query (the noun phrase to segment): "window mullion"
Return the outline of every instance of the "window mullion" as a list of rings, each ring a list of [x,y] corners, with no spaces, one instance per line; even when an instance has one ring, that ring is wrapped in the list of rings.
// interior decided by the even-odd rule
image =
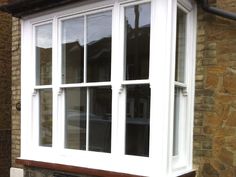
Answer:
[[[84,15],[84,83],[87,83],[87,17],[88,16]]]
[[[120,21],[119,20],[119,3],[115,1],[114,7],[112,11],[112,45],[111,66],[111,76],[112,96],[112,117],[111,122],[112,120],[111,137],[111,151],[112,155],[119,157],[120,157],[119,154],[120,144],[118,136],[119,136],[118,127],[118,117],[119,109],[118,111],[119,103],[119,90],[121,82],[120,73],[122,72],[121,69],[124,66],[121,66],[120,61],[121,61],[120,56],[120,51],[119,39],[120,41],[119,34],[120,36],[119,31],[120,30],[119,25]]]
[[[58,73],[58,59],[57,61],[58,55],[58,22],[56,17],[54,17],[53,22],[52,28],[53,32],[52,41],[52,46],[53,50],[52,57],[52,83],[53,101],[52,105],[53,103],[52,110],[53,108],[52,121],[53,119],[52,128],[53,146],[52,146],[57,152],[57,148],[58,150],[60,146],[60,138],[58,125],[59,125],[61,119],[59,119],[58,115],[60,115],[56,112],[58,112],[58,99],[59,87],[60,75],[56,74]]]
[[[118,6],[117,9],[118,12],[117,17],[119,18],[118,21],[119,26],[116,28],[119,28],[119,38],[117,42],[119,51],[119,61],[118,65],[121,67],[117,67],[120,71],[117,70],[113,72],[119,73],[119,76],[118,76],[120,83],[119,81],[118,89],[118,96],[117,124],[117,136],[119,144],[119,146],[117,150],[117,153],[122,157],[125,153],[125,108],[126,96],[125,98],[126,93],[123,84],[122,86],[123,79],[124,81],[125,65],[125,61],[124,57],[125,53],[125,45],[124,47],[125,41],[125,28],[124,23],[125,25],[124,16],[124,7],[122,6]]]
[[[150,85],[151,89],[150,130],[150,156],[151,160],[150,163],[156,164],[156,169],[151,176],[165,176],[166,172],[168,169],[168,143],[169,111],[170,99],[169,101],[171,87],[170,86],[170,72],[171,66],[170,64],[171,60],[170,51],[172,48],[172,44],[170,38],[172,23],[171,18],[172,10],[170,4],[174,4],[175,1],[169,0],[165,1],[152,1],[151,14],[150,54]]]
[[[90,105],[90,90],[91,89],[87,88],[87,97],[86,101],[87,99],[86,110],[86,149],[88,152],[89,148],[89,119]]]

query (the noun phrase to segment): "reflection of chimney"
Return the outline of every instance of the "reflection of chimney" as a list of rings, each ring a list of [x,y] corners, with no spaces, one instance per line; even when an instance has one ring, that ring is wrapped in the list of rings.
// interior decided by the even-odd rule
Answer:
[[[79,40],[78,40],[74,43],[77,44],[73,46],[70,50],[70,52],[76,51],[79,50],[80,51],[81,50],[81,46]]]

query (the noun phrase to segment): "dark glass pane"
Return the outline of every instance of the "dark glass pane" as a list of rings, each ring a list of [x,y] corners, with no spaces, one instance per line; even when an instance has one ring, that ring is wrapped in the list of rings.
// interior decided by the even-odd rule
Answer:
[[[182,89],[177,87],[175,89],[174,107],[174,123],[173,140],[173,156],[178,155],[179,149],[179,124],[180,108],[180,95],[182,91]]]
[[[126,154],[131,155],[145,156],[149,156],[149,135],[150,113],[150,90],[149,85],[141,85],[137,86],[127,86],[126,91],[126,145]]]
[[[43,25],[36,27],[36,32],[35,30],[36,36],[36,49],[35,47],[36,53],[36,84],[39,85],[51,85],[52,79],[52,25],[50,24],[45,24],[47,25]]]
[[[86,148],[86,105],[87,99],[86,88],[69,88],[65,90],[65,148],[76,149],[85,150]]]
[[[90,96],[89,94],[90,100],[89,121],[89,150],[94,151],[107,152],[111,152],[111,112],[112,96],[111,87],[96,87],[94,88],[90,88]]]
[[[79,83],[83,82],[84,76],[84,19],[82,18],[74,18],[72,19],[66,20],[62,22],[62,74],[62,79],[63,83]]]
[[[126,80],[131,80],[148,79],[149,77],[149,61],[150,39],[150,10],[151,12],[150,4],[140,4],[142,5],[137,5],[129,7],[125,9],[125,26],[126,34],[125,32],[126,50]]]
[[[186,14],[182,10],[178,9],[177,14],[177,28],[176,45],[176,58],[175,75],[175,80],[179,82],[185,82],[185,60],[186,42]]]
[[[111,36],[112,18],[112,14],[109,10],[109,12],[105,12],[94,15],[91,15],[87,17],[87,81],[90,82],[95,82],[110,81],[111,69]]]
[[[40,146],[44,146],[51,147],[52,145],[52,90],[50,89],[39,90],[39,120],[40,124],[39,131],[39,142]]]

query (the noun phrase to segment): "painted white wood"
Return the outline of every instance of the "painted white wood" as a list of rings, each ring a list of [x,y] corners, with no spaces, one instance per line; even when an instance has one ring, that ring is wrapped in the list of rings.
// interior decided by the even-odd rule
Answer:
[[[21,93],[22,97],[21,126],[21,158],[46,162],[57,163],[111,171],[154,177],[158,176],[165,177],[173,177],[191,170],[192,166],[192,149],[193,113],[195,61],[196,23],[196,8],[194,4],[186,0],[139,0],[106,0],[102,1],[93,0],[81,4],[60,8],[31,16],[25,17],[22,22],[22,64],[21,69],[22,89]],[[108,10],[112,10],[112,48],[111,71],[111,81],[107,82],[68,84],[62,84],[61,37],[61,21],[67,19],[102,12]],[[106,153],[66,149],[64,148],[65,136],[65,95],[64,90],[67,88],[79,88],[83,87],[88,88],[102,86],[111,86],[112,90],[112,128],[111,153]],[[149,79],[145,80],[124,81],[125,71],[125,55],[124,7],[151,2],[151,29]],[[126,91],[125,86],[130,85],[139,85],[142,84],[149,84],[151,89],[150,132],[150,144],[149,157],[144,157],[125,155],[125,135]],[[53,26],[53,58],[52,71],[53,76],[52,85],[35,86],[35,67],[34,40],[34,27],[51,22]],[[187,51],[186,55],[187,61],[186,74],[187,82],[183,84],[179,82],[174,82],[175,57],[176,15],[177,4],[188,13],[187,44]],[[38,91],[49,88],[53,89],[53,147],[38,147],[39,134],[38,101]],[[178,157],[172,157],[173,139],[173,113],[174,91],[175,86],[182,88],[187,90],[189,94],[182,96],[183,105],[187,105],[182,109],[181,131],[180,134],[182,138],[180,149],[182,150]],[[83,38],[86,40],[86,30]]]
[[[181,103],[183,106],[182,110],[182,114],[185,119],[182,119],[180,123],[180,140],[181,138],[180,145],[180,155],[173,157],[172,166],[172,173],[177,176],[183,174],[183,173],[192,169],[192,153],[193,131],[193,124],[194,102],[194,88],[195,84],[194,80],[195,76],[195,72],[196,38],[196,5],[192,4],[191,11],[189,9],[185,4],[181,3],[183,4],[179,4],[179,8],[187,13],[187,14],[186,47],[186,84],[184,85],[179,84],[181,83],[175,82],[176,87],[184,88],[185,87],[188,91],[188,95],[181,98],[182,99]]]
[[[23,169],[19,168],[15,168],[11,167],[10,170],[10,177],[23,177],[24,173]]]
[[[119,63],[123,60],[120,60],[120,51],[119,53],[120,46],[118,42],[120,38],[120,32],[119,34],[120,28],[120,24],[119,19],[120,21],[119,14],[120,16],[119,3],[115,1],[112,11],[112,44],[111,65],[111,73],[112,93],[112,119],[111,146],[111,155],[112,153],[114,159],[120,158],[118,154],[120,149],[117,145],[119,134],[119,130],[118,126],[119,116],[118,117],[119,109],[118,111],[119,103],[119,93],[120,85],[123,77],[116,73],[122,72],[122,68],[120,68],[116,67],[122,65]],[[119,71],[117,70],[120,69]]]
[[[90,125],[89,127],[89,121],[90,107],[90,90],[88,87],[86,91],[87,93],[87,97],[86,112],[86,151],[90,150],[89,149],[89,129]]]
[[[92,82],[90,83],[82,83],[70,84],[66,84],[60,85],[60,88],[75,88],[79,87],[77,88],[84,87],[92,87],[105,86],[109,86],[112,84],[109,82]]]

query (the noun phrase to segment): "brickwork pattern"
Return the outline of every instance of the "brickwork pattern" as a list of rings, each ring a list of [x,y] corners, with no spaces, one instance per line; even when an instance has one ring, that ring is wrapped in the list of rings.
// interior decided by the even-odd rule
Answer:
[[[193,146],[195,168],[198,169],[198,177],[236,177],[236,21],[227,20],[204,12],[199,7],[198,16],[197,57],[196,80],[195,114],[194,127],[194,148]],[[236,0],[216,0],[214,5],[227,11],[231,11],[236,12]]]
[[[232,177],[236,176],[236,22],[228,20],[205,13],[199,7],[198,17],[197,59],[196,78],[196,89],[194,131],[194,166],[198,171],[198,177]],[[15,162],[15,158],[20,156],[20,112],[16,110],[15,106],[20,100],[20,24],[18,19],[13,18],[12,39],[12,166],[19,167]],[[53,176],[53,172],[47,170],[26,168],[25,172],[25,177],[44,176],[49,177]],[[236,12],[236,0],[218,0],[215,2],[217,7]]]
[[[16,104],[20,103],[20,68],[21,64],[20,59],[20,34],[21,36],[20,29],[20,23],[19,19],[13,17],[12,20],[12,69],[12,118],[12,152],[11,157],[12,155],[12,167],[20,167],[22,166],[15,164],[15,159],[20,156],[20,113],[21,112],[16,109]]]
[[[9,176],[9,172],[11,160],[10,155],[11,157],[11,101],[11,16],[5,13],[0,12],[0,177],[7,177]],[[0,5],[2,2],[4,1],[0,1]]]
[[[95,176],[85,175],[79,174],[75,174],[60,172],[53,171],[39,168],[29,168],[27,167],[25,168],[24,177],[42,177],[40,176],[45,177],[97,177]]]

